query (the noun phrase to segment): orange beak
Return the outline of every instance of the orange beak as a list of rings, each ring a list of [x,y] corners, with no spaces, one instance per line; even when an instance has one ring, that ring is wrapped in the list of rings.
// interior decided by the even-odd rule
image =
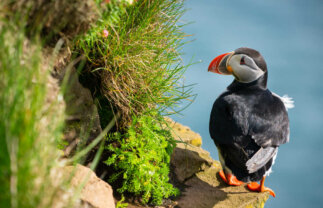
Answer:
[[[232,74],[232,70],[228,70],[226,64],[228,60],[229,56],[230,58],[232,54],[233,55],[234,52],[231,52],[227,53],[220,55],[213,59],[208,68],[208,71],[215,73],[227,75]]]

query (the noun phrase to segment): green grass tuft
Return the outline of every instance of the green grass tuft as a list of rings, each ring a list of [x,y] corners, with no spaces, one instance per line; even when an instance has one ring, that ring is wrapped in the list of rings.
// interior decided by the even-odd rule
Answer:
[[[145,0],[137,1],[131,5],[112,0],[110,3],[105,4],[102,12],[102,16],[97,25],[90,29],[86,35],[78,38],[76,42],[76,50],[85,55],[88,59],[87,70],[95,73],[100,78],[98,84],[100,94],[112,104],[116,111],[121,112],[123,123],[127,124],[131,119],[133,114],[138,115],[146,113],[153,109],[157,108],[160,113],[167,114],[184,99],[188,99],[191,95],[190,89],[184,88],[181,84],[182,76],[186,68],[182,63],[179,52],[182,46],[185,35],[182,31],[182,25],[177,22],[183,13],[183,1],[179,0],[156,0],[158,1]],[[109,35],[104,35],[105,29]],[[98,2],[102,7],[102,2]]]
[[[59,107],[57,98],[50,103],[46,99],[48,76],[48,70],[41,67],[41,47],[36,43],[25,38],[24,31],[16,26],[2,22],[2,26],[0,30],[0,118],[0,174],[0,207],[47,207],[51,206],[62,183],[54,183],[51,176],[60,165],[58,159],[61,154],[57,147],[57,141],[62,135],[62,129],[64,121],[64,108]]]

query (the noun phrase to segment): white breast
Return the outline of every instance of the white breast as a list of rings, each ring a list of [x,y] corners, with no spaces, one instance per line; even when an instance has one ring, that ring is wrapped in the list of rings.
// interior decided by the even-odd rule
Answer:
[[[264,176],[269,176],[272,172],[272,168],[275,162],[277,156],[278,150],[277,148],[277,151],[275,155],[274,154],[272,164],[270,168],[270,169],[266,171]]]

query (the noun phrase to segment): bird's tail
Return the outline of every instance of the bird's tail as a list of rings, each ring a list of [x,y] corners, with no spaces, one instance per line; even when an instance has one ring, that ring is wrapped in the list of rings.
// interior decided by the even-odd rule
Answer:
[[[295,104],[294,106],[294,102],[293,98],[292,98],[287,95],[283,95],[283,97],[281,97],[281,99],[283,102],[285,106],[286,110],[293,108],[294,108]]]

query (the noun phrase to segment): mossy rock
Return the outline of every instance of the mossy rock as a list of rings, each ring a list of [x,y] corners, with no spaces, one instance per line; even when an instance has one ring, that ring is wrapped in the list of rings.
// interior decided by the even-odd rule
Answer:
[[[165,119],[170,127],[172,128],[172,135],[175,139],[176,140],[198,147],[201,147],[202,145],[202,137],[197,133],[193,131],[188,127],[176,122],[170,118],[166,117],[165,118]]]

